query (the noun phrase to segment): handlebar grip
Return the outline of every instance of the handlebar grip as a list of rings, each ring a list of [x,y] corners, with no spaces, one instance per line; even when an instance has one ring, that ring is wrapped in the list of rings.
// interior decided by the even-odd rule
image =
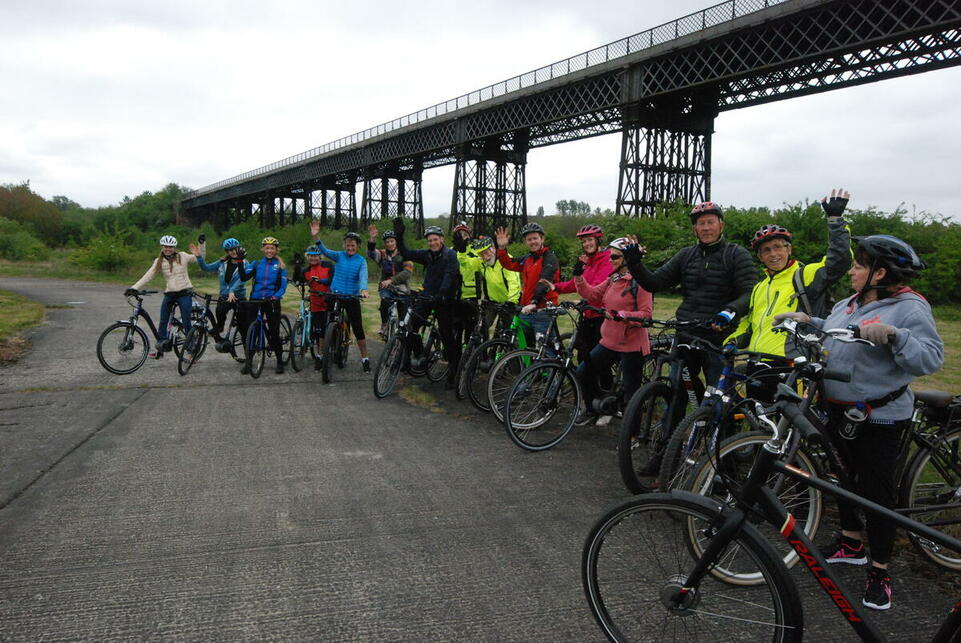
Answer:
[[[799,407],[793,404],[785,404],[779,409],[785,417],[787,417],[791,424],[799,430],[805,439],[810,439],[819,435],[818,431],[814,427],[804,415]]]
[[[826,379],[843,382],[851,382],[851,376],[850,372],[842,371],[828,368],[824,370],[822,377]]]
[[[860,327],[856,324],[850,324],[846,326],[846,329],[851,331],[855,339],[861,339],[861,331]]]

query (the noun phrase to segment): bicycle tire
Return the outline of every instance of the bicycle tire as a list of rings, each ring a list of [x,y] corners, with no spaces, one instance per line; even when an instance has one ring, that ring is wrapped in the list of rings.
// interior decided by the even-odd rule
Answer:
[[[777,488],[777,497],[789,513],[794,516],[802,530],[813,540],[817,534],[823,513],[823,494],[816,489],[774,471],[767,481],[767,487]],[[719,445],[720,465],[726,476],[732,477],[739,483],[746,481],[748,472],[753,465],[757,451],[770,441],[771,434],[764,431],[753,431],[730,437]],[[711,498],[716,501],[726,504],[731,501],[726,484],[716,475],[717,465],[713,454],[703,457],[687,482],[688,486],[682,489]],[[763,578],[751,572],[744,572],[735,568],[739,563],[738,552],[729,550],[711,571],[722,582],[734,585],[751,585],[763,582]],[[783,541],[777,528],[764,522],[757,528],[769,543],[779,543],[774,547],[786,567],[791,568],[799,559],[797,553]],[[808,454],[802,442],[790,464],[821,477],[818,465],[813,457]]]
[[[804,621],[797,587],[777,555],[754,527],[747,522],[729,545],[742,550],[766,582],[755,586],[733,588],[707,574],[687,595],[680,605],[672,599],[683,586],[699,555],[689,549],[686,533],[691,530],[706,534],[722,517],[718,504],[694,496],[676,493],[652,494],[632,499],[611,509],[593,525],[583,546],[581,566],[582,584],[591,612],[604,634],[612,641],[658,641],[729,640],[793,642],[802,641]]]
[[[449,365],[444,358],[443,345],[438,333],[434,333],[432,329],[424,346],[426,375],[427,379],[432,382],[439,382],[445,378],[449,369]]]
[[[338,349],[336,356],[336,364],[339,369],[346,368],[350,342],[350,329],[349,325],[346,321],[342,321],[340,326],[337,345]]]
[[[543,451],[556,446],[570,433],[582,404],[583,396],[578,382],[571,371],[560,363],[541,362],[534,364],[522,371],[515,381],[505,403],[504,412],[504,425],[509,437],[520,448],[530,451]]]
[[[465,379],[466,366],[471,355],[481,343],[476,341],[469,340],[462,353],[455,376],[455,384],[454,389],[457,400],[464,400],[468,395],[466,388]]]
[[[323,353],[323,362],[321,371],[323,384],[331,383],[331,370],[335,364],[338,352],[339,334],[340,330],[338,322],[332,319],[327,325],[325,332],[325,337]]]
[[[109,325],[100,335],[97,342],[96,351],[98,360],[102,367],[109,372],[120,375],[130,374],[138,370],[144,363],[147,358],[149,349],[149,340],[144,330],[128,321],[121,321]]]
[[[281,364],[285,364],[290,358],[292,351],[292,332],[290,319],[286,314],[281,314],[279,322],[278,336],[280,345],[280,355],[278,357]]]
[[[373,384],[374,396],[382,399],[392,392],[403,367],[405,355],[405,346],[401,338],[395,336],[389,340],[379,358],[374,371]]]
[[[238,363],[246,363],[245,354],[244,337],[238,326],[233,326],[230,330],[227,336],[228,348],[231,355]]]
[[[298,317],[293,326],[291,333],[290,365],[295,372],[300,372],[304,364],[304,359],[306,352],[305,323],[303,318]]]
[[[183,348],[177,362],[178,373],[182,376],[185,376],[200,357],[205,347],[205,342],[206,332],[203,325],[198,324],[191,327],[186,336]]]
[[[266,338],[263,333],[262,322],[258,320],[254,320],[250,325],[248,329],[245,345],[245,358],[250,376],[255,379],[259,378],[262,372],[266,356]]]
[[[738,419],[731,417],[722,418],[719,428],[715,417],[716,409],[712,406],[706,407],[700,406],[684,417],[672,434],[664,451],[658,476],[660,490],[667,491],[674,488],[687,489],[684,478],[690,475],[707,451],[712,434],[718,427],[718,444],[737,433],[761,430],[751,414],[738,411],[744,418]],[[696,430],[697,438],[691,444],[691,436]]]
[[[669,429],[665,426],[671,399],[674,394],[669,384],[662,380],[655,380],[641,387],[634,393],[625,410],[620,430],[617,448],[618,463],[621,477],[627,489],[636,494],[650,492],[654,487],[654,483],[659,472],[661,454],[670,438]]]
[[[950,505],[950,507],[934,512],[912,513],[911,517],[921,523],[939,522],[936,529],[956,538],[961,534],[961,503],[957,502],[957,495],[961,489],[961,426],[949,430],[939,438],[934,448],[922,448],[915,452],[906,468],[900,487],[900,507],[915,508],[925,505]],[[939,566],[954,571],[961,570],[961,553],[948,549],[909,531],[908,535],[912,544],[920,553]],[[950,521],[946,525],[941,521]]]
[[[477,409],[486,412],[490,411],[487,392],[487,384],[490,373],[499,358],[515,348],[513,344],[506,340],[496,338],[482,343],[470,356],[465,367],[465,374],[466,380],[465,389],[468,398]]]
[[[523,349],[525,350],[515,350],[503,356],[492,368],[487,384],[488,403],[491,411],[502,424],[504,420],[503,410],[508,395],[518,375],[536,359],[538,353],[533,350]]]
[[[172,344],[173,350],[179,361],[186,334],[180,321],[178,318],[174,317],[170,330],[172,334]]]

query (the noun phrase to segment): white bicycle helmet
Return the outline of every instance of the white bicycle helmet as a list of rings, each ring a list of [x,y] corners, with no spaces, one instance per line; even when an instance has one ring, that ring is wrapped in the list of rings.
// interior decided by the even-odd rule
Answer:
[[[631,243],[626,237],[620,237],[610,242],[608,246],[609,248],[613,248],[619,250],[623,252]]]
[[[165,235],[160,238],[159,243],[162,246],[171,246],[176,247],[178,242],[176,238],[170,235]]]

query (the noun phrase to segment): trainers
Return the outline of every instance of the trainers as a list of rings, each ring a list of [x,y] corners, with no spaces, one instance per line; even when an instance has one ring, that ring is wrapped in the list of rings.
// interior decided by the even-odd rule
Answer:
[[[593,423],[597,417],[583,409],[578,415],[576,419],[574,424],[577,426],[582,426],[587,425]]]
[[[833,552],[831,555],[827,556],[826,560],[829,564],[840,563],[855,565],[864,565],[868,563],[865,549],[863,543],[860,543],[855,547],[846,542],[843,536],[839,535],[832,548]]]
[[[877,610],[886,610],[890,608],[892,601],[891,579],[887,570],[872,566],[868,573],[865,586],[864,596],[862,600],[864,606]]]
[[[318,357],[314,358],[314,370],[317,371],[321,371],[323,367],[323,361],[321,357]]]
[[[155,349],[153,350],[152,350],[148,353],[148,357],[152,359],[160,359],[163,355],[163,351]]]
[[[362,361],[362,366],[363,370],[365,373],[369,373],[371,371],[370,362],[368,358],[363,358]]]

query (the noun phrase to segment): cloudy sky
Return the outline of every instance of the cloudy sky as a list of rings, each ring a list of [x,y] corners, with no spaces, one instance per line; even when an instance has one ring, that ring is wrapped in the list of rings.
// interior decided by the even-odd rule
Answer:
[[[111,204],[172,182],[198,188],[709,6],[711,0],[615,0],[597,3],[569,0],[502,0],[390,2],[259,1],[5,0],[0,5],[0,183],[28,181],[43,196],[65,195],[89,207]],[[723,204],[776,206],[820,197],[832,187],[843,186],[853,192],[853,206],[938,213],[961,219],[956,190],[961,144],[961,69],[956,68],[720,114],[715,123],[713,198]],[[612,209],[616,196],[620,137],[614,135],[532,151],[527,176],[529,210],[569,198]],[[424,177],[425,212],[430,216],[450,209],[452,167],[429,170]]]

